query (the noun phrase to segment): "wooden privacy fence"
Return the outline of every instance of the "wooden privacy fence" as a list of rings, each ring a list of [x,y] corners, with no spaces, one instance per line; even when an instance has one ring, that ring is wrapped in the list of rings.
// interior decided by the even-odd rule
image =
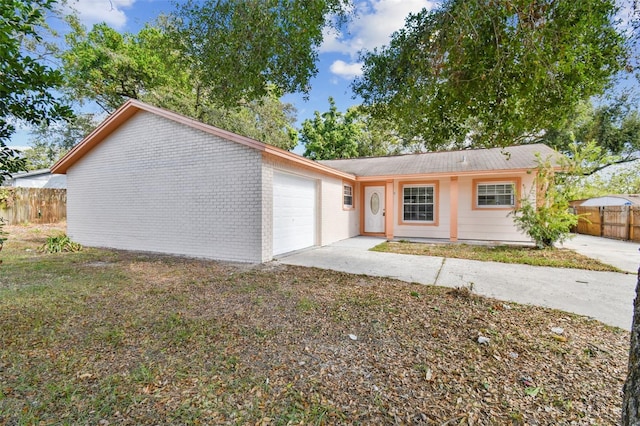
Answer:
[[[576,214],[581,216],[577,226],[575,232],[582,234],[640,242],[640,206],[608,206],[592,207],[578,206],[574,207]]]
[[[8,224],[31,223],[55,223],[66,219],[66,189],[40,188],[4,187],[0,187],[0,217],[4,218]]]

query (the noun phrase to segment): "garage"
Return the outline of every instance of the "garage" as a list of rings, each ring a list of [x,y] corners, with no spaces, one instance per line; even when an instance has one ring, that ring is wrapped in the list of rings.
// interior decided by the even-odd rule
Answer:
[[[273,254],[276,255],[316,245],[316,202],[316,180],[304,178],[290,174],[275,172],[273,179]]]

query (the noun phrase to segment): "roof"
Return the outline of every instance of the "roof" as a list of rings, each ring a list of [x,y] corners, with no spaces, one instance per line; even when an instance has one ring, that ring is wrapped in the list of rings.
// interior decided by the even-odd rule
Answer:
[[[358,176],[384,176],[434,174],[461,174],[484,171],[517,170],[529,170],[537,167],[536,154],[540,154],[542,159],[551,157],[553,164],[558,165],[560,154],[543,144],[532,144],[501,148],[481,149],[413,154],[394,156],[320,161],[321,164]]]
[[[292,162],[299,166],[329,175],[351,180],[363,180],[388,177],[443,174],[458,175],[486,172],[527,171],[537,167],[536,154],[540,154],[542,158],[552,157],[557,166],[560,154],[543,144],[520,145],[512,147],[442,152],[337,160],[314,161],[288,151],[212,126],[164,109],[131,99],[126,102],[70,151],[51,168],[52,173],[66,174],[68,169],[130,118],[140,111],[151,113],[190,127],[246,146],[274,157]]]
[[[50,169],[46,168],[48,169],[40,169],[31,171],[12,174],[11,177],[12,179],[16,179],[29,177],[33,177],[43,175],[51,174],[51,173]]]
[[[147,104],[138,100],[130,99],[114,112],[92,132],[73,148],[50,169],[54,173],[66,174],[68,169],[96,146],[104,140],[121,125],[140,111],[145,111],[187,126],[254,149],[275,157],[293,162],[299,166],[312,169],[318,172],[353,180],[356,180],[353,175],[327,166],[288,151],[206,124],[173,112]]]
[[[640,195],[635,194],[629,195],[610,195],[592,198],[584,200],[580,200],[577,204],[581,206],[612,206],[635,205],[640,205]]]

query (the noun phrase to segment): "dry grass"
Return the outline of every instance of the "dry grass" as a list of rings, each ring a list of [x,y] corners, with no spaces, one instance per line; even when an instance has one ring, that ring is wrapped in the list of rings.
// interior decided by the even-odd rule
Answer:
[[[50,230],[39,232],[32,228],[9,227],[10,238],[1,254],[5,261],[0,270],[0,424],[398,424],[617,424],[620,413],[621,389],[627,368],[628,333],[581,317],[547,309],[505,303],[475,295],[464,289],[455,290],[405,283],[393,280],[273,264],[250,266],[119,251],[86,249],[79,253],[45,254],[35,251]],[[487,345],[477,343],[478,335],[491,339]],[[553,326],[565,328],[561,336],[550,331]]]
[[[385,242],[371,249],[375,251],[417,255],[422,255],[449,258],[454,258],[530,265],[579,269],[599,271],[624,272],[617,268],[568,249],[540,249],[528,247],[501,245],[495,246],[460,244],[438,243],[417,243],[405,241],[398,242]]]

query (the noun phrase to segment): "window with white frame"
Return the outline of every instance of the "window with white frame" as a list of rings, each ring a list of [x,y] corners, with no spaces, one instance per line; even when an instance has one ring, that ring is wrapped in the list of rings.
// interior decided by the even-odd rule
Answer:
[[[353,208],[353,188],[352,186],[348,184],[344,184],[343,187],[343,207],[346,208]]]
[[[434,185],[405,185],[403,188],[403,222],[434,222],[435,213],[435,190]]]
[[[483,183],[477,184],[477,198],[476,202],[478,207],[484,207],[488,208],[497,207],[515,207],[515,184],[512,182],[502,182],[498,183]]]

